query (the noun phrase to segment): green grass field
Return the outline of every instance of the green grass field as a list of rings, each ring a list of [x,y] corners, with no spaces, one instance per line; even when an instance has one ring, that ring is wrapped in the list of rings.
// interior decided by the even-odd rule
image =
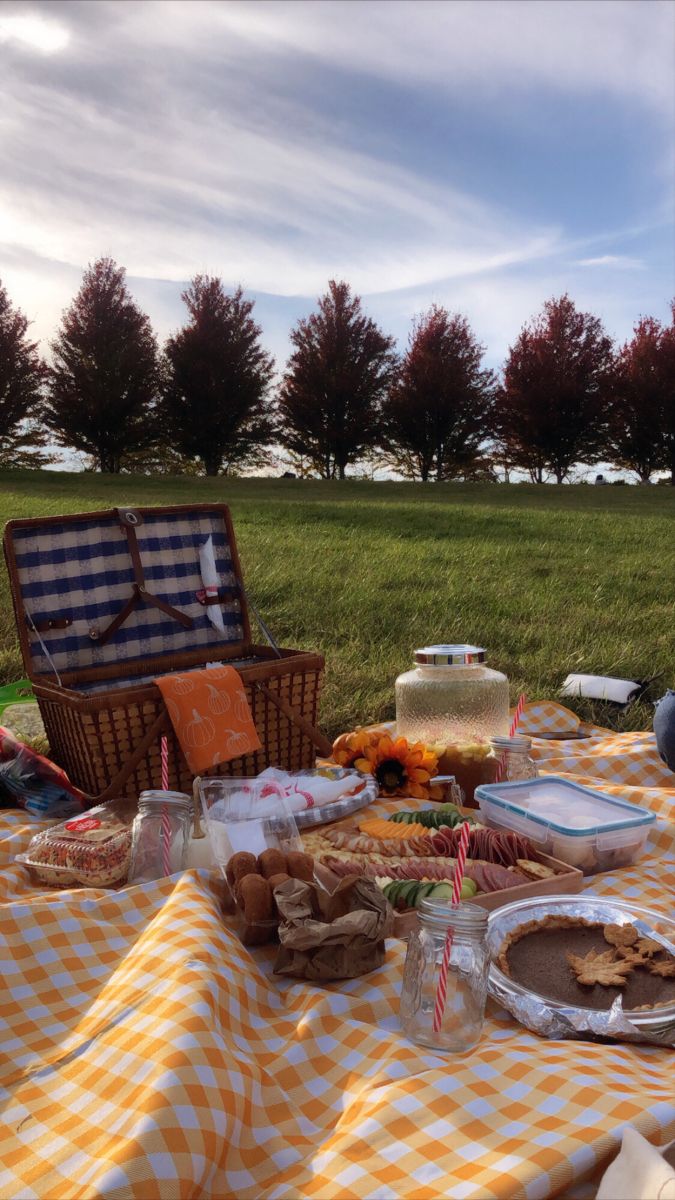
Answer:
[[[127,505],[224,501],[231,505],[248,592],[279,640],[289,646],[322,650],[327,664],[322,720],[328,733],[393,715],[393,685],[396,675],[410,665],[414,648],[435,641],[469,641],[488,647],[491,663],[508,674],[513,701],[524,690],[529,698],[554,697],[567,672],[579,670],[632,678],[666,673],[653,690],[654,697],[675,683],[675,489],[583,486],[429,485],[356,482],[334,483],[286,480],[107,477],[85,474],[0,472],[0,514],[2,520]],[[0,592],[0,683],[23,675],[5,572]],[[642,703],[612,721],[620,728],[650,728],[652,707]],[[576,705],[585,717],[594,715],[589,705]],[[605,712],[596,708],[594,716],[609,724]]]

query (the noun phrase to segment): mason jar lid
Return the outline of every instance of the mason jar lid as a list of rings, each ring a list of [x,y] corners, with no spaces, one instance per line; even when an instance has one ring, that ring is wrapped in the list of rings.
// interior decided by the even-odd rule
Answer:
[[[507,736],[495,735],[490,738],[491,745],[497,751],[504,753],[526,753],[531,749],[532,741],[531,736],[525,735],[519,735]]]
[[[484,648],[463,644],[441,644],[429,646],[415,650],[414,661],[419,665],[429,665],[434,666],[439,665],[471,665],[486,662],[486,652]]]
[[[424,923],[439,928],[447,928],[451,926],[457,934],[482,934],[487,927],[488,917],[488,912],[479,906],[468,902],[462,902],[456,907],[449,901],[436,901],[429,899],[422,899],[419,908],[419,916]]]
[[[139,797],[139,805],[144,804],[180,807],[192,806],[192,797],[185,793],[175,791],[156,789],[142,791]]]

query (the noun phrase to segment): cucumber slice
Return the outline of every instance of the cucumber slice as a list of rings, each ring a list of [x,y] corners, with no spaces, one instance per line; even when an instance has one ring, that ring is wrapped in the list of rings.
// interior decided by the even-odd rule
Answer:
[[[406,881],[399,894],[399,898],[405,902],[408,907],[414,907],[416,894],[419,886],[418,880]]]
[[[430,898],[437,900],[450,900],[452,897],[452,893],[453,889],[451,884],[447,882],[441,882],[434,885],[434,891]]]
[[[427,883],[421,883],[415,902],[415,907],[419,907],[421,900],[430,897],[436,886],[437,885],[432,882]]]

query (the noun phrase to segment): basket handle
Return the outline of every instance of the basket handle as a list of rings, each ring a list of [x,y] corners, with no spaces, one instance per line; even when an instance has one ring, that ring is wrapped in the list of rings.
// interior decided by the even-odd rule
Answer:
[[[330,758],[332,751],[332,743],[307,719],[295,711],[287,702],[261,682],[257,682],[252,685],[280,710],[289,720],[293,724],[308,736],[321,756]]]
[[[122,768],[106,787],[103,792],[95,796],[83,792],[87,799],[101,803],[117,798],[121,788],[126,782],[153,743],[161,733],[168,729],[168,714],[166,709],[162,708],[160,715],[155,719]]]
[[[101,803],[116,798],[121,789],[158,736],[169,728],[168,710],[164,707],[136,747],[123,767],[108,785],[103,792],[96,796],[83,792],[87,799]],[[332,750],[332,743],[308,720],[297,712],[283,699],[264,684],[257,682],[252,685],[281,711],[292,723],[308,736],[321,756],[330,757]]]

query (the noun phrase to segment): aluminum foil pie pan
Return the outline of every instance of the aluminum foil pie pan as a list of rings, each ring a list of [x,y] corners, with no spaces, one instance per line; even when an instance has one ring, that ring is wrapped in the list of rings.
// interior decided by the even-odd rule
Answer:
[[[646,1010],[624,1011],[620,995],[607,1011],[567,1005],[529,990],[503,974],[496,965],[495,960],[507,935],[526,922],[562,915],[605,924],[634,925],[645,936],[654,937],[675,954],[675,921],[656,912],[623,901],[586,894],[567,896],[544,896],[512,902],[490,913],[487,938],[492,961],[489,978],[489,994],[523,1025],[534,1032],[552,1039],[613,1040],[675,1045],[675,1002]]]

